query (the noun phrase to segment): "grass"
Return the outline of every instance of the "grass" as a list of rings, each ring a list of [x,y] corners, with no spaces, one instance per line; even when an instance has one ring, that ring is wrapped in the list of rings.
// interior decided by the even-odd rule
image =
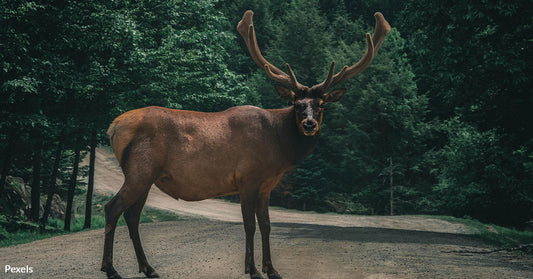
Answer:
[[[93,200],[91,222],[91,229],[83,229],[85,219],[82,212],[84,212],[85,197],[76,197],[75,204],[80,205],[75,209],[75,213],[71,225],[71,232],[63,231],[64,221],[60,219],[56,219],[52,218],[48,220],[45,233],[39,233],[39,224],[25,221],[19,221],[7,220],[4,215],[0,215],[0,247],[4,247],[26,243],[55,236],[95,229],[105,228],[104,206],[111,198],[111,196],[94,195]],[[154,209],[149,207],[145,207],[141,216],[140,223],[147,223],[184,220],[176,214],[170,212]],[[125,219],[121,216],[118,222],[118,226],[126,225]]]
[[[510,248],[517,247],[521,245],[529,245],[533,244],[533,231],[528,231],[518,230],[490,224],[485,224],[477,220],[471,219],[457,218],[449,216],[428,216],[428,217],[456,223],[464,224],[466,226],[472,231],[474,236],[492,245],[503,248]],[[531,253],[532,251],[527,252]]]

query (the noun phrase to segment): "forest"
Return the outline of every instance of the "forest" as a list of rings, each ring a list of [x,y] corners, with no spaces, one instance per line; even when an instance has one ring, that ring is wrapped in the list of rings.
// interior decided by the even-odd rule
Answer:
[[[373,33],[375,12],[381,12],[393,27],[370,67],[363,73],[343,84],[347,92],[341,101],[326,106],[320,140],[314,152],[295,170],[284,178],[272,194],[271,204],[295,209],[346,214],[437,214],[468,218],[522,229],[533,220],[533,107],[532,81],[533,41],[533,5],[524,1],[499,0],[457,1],[402,0],[398,1],[312,0],[203,0],[139,1],[125,0],[103,1],[55,0],[41,1],[9,0],[0,2],[0,170],[0,215],[9,220],[15,215],[14,200],[10,199],[11,177],[21,178],[31,186],[31,201],[23,218],[46,224],[52,195],[57,194],[66,202],[65,231],[70,229],[73,195],[86,195],[89,206],[92,201],[95,147],[109,145],[106,130],[113,119],[127,110],[155,105],[169,108],[213,112],[244,104],[270,109],[289,106],[276,93],[272,82],[254,63],[235,27],[246,10],[253,10],[258,42],[267,60],[279,67],[288,62],[301,82],[310,85],[322,82],[333,59],[339,65],[351,65],[359,60],[366,48],[365,33]],[[88,167],[79,167],[85,155],[91,162]],[[86,218],[86,227],[91,227],[90,218]],[[87,205],[86,217],[92,213]]]

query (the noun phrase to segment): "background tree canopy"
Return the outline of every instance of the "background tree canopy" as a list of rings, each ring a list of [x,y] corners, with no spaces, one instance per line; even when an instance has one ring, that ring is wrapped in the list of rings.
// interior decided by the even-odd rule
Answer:
[[[1,169],[0,198],[7,187],[6,176],[16,176],[32,183],[32,194],[37,197],[50,191],[66,197],[68,190],[76,187],[68,185],[77,153],[83,155],[97,143],[106,144],[105,130],[114,117],[127,110],[152,105],[200,111],[220,111],[235,105],[249,104],[267,108],[287,106],[274,91],[271,81],[255,66],[235,28],[245,10],[252,9],[260,47],[267,59],[278,66],[289,62],[301,83],[312,85],[324,80],[331,61],[350,65],[359,60],[366,48],[364,34],[373,31],[373,13],[380,10],[394,27],[374,60],[365,72],[342,85],[349,90],[340,102],[327,106],[319,145],[308,160],[284,179],[273,194],[272,203],[297,209],[367,214],[449,214],[461,217],[468,216],[489,222],[520,227],[533,217],[533,131],[529,122],[533,119],[533,101],[531,77],[533,13],[531,5],[521,1],[500,0],[480,2],[408,0],[404,1],[294,0],[245,1],[241,0],[105,1],[33,1],[9,0],[0,2],[0,93],[0,165]],[[9,207],[3,199],[2,209]]]

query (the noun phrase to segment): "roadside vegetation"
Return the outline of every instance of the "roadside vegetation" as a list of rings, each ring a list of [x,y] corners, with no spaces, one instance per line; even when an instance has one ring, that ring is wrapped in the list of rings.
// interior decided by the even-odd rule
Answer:
[[[491,224],[486,224],[471,218],[458,218],[450,216],[427,216],[427,217],[446,221],[454,223],[458,223],[466,225],[474,237],[478,238],[484,241],[488,244],[493,245],[498,248],[492,251],[500,251],[500,249],[513,251],[516,250],[524,252],[529,254],[533,254],[533,230],[518,230]]]
[[[93,206],[92,225],[90,229],[84,229],[85,217],[81,214],[73,219],[70,232],[64,231],[63,228],[64,221],[56,218],[50,218],[47,223],[46,230],[41,233],[38,223],[25,221],[21,218],[17,219],[10,218],[4,215],[0,215],[0,247],[4,247],[14,245],[30,242],[55,236],[95,229],[100,229],[105,227],[104,205],[111,199],[111,196],[95,195],[93,201]],[[181,217],[171,212],[145,207],[141,216],[140,223],[147,223],[184,220]],[[126,225],[124,218],[121,217],[118,222],[118,226]],[[75,197],[80,201],[79,205],[84,197],[79,196]],[[75,210],[81,212],[82,208]]]

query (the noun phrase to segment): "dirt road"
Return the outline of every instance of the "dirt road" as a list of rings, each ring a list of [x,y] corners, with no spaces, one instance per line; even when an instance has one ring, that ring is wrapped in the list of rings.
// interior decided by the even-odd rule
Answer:
[[[273,227],[271,241],[274,265],[286,279],[321,278],[520,278],[533,278],[533,257],[504,252],[486,254],[472,253],[459,253],[458,251],[484,251],[492,248],[469,236],[469,231],[461,225],[423,217],[411,216],[379,217],[307,213],[273,208],[271,214]],[[151,264],[163,278],[249,278],[244,275],[244,234],[239,205],[217,200],[191,203],[173,200],[153,187],[146,205],[172,211],[184,217],[183,221],[148,224],[141,224],[141,234],[146,253]],[[6,248],[0,248],[0,264],[18,267],[32,267],[33,273],[28,274],[0,272],[0,278],[105,278],[105,274],[99,271],[103,242],[103,230],[100,229],[42,240]],[[110,152],[99,148],[97,158],[96,191],[105,194],[115,193],[122,183],[123,178]],[[115,267],[126,278],[144,278],[137,271],[137,265],[132,245],[126,227],[118,227],[116,235],[115,254]],[[256,262],[260,263],[260,234],[256,233]]]

